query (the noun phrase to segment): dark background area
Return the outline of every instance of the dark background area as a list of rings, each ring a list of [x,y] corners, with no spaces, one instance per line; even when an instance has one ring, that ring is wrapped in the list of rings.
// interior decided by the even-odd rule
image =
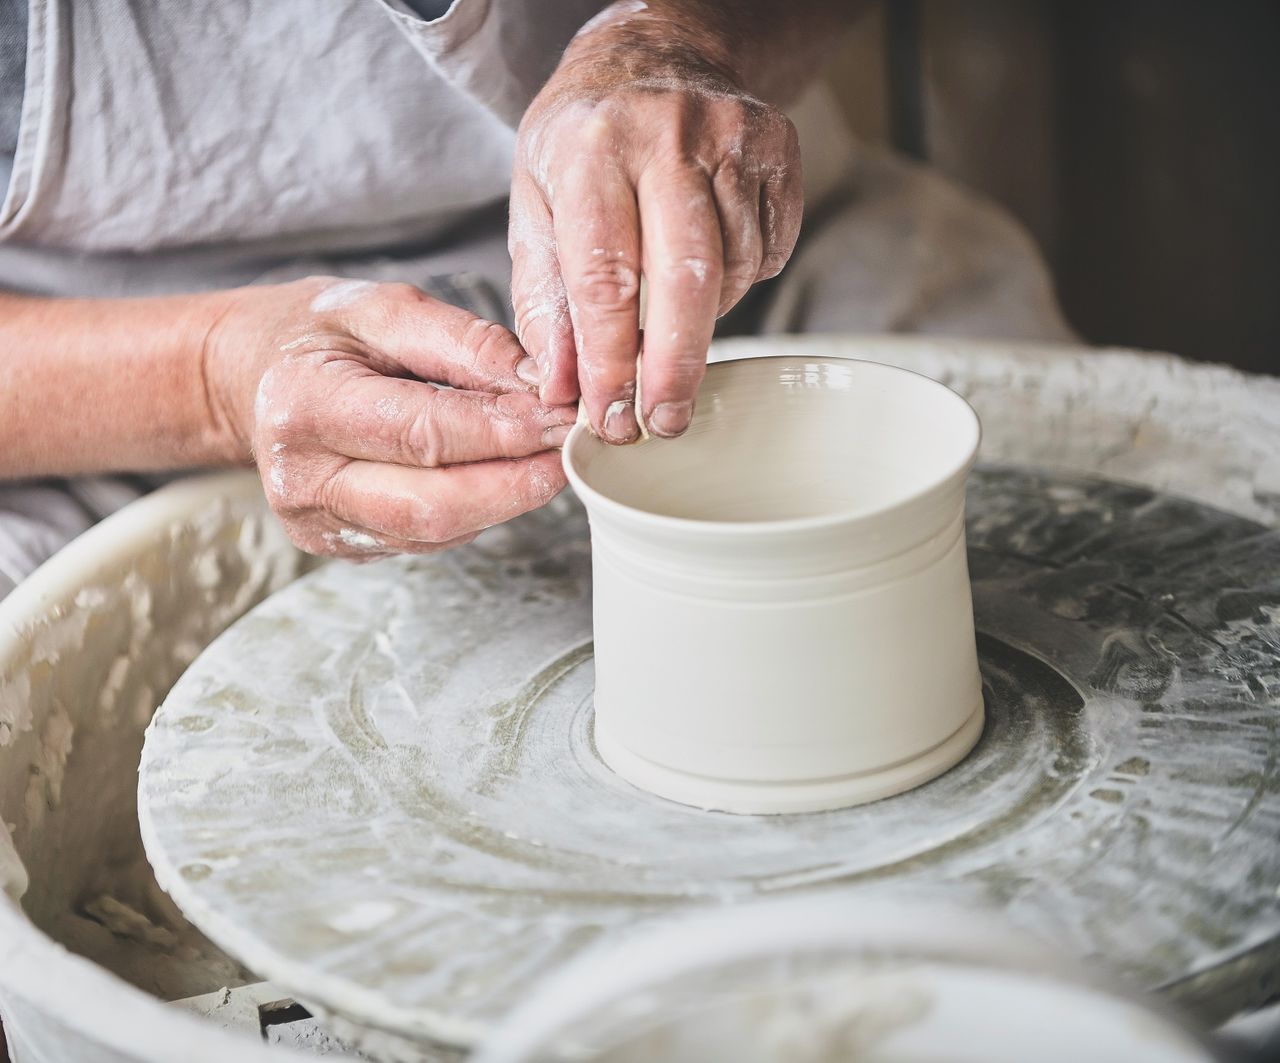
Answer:
[[[880,0],[829,65],[829,74],[854,129],[868,139],[892,144],[1006,205],[1033,233],[1051,262],[1068,319],[1092,343],[1157,349],[1261,372],[1280,373],[1280,4],[1270,0]]]

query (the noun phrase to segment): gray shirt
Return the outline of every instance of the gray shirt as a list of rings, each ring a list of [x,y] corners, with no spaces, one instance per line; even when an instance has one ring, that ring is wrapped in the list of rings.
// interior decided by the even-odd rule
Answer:
[[[0,0],[0,200],[7,188],[16,151],[24,92],[28,25],[28,0]],[[428,21],[441,18],[448,10],[453,0],[405,0],[406,5],[420,17]]]
[[[0,0],[0,197],[7,187],[16,147],[24,92],[28,11],[27,0]]]

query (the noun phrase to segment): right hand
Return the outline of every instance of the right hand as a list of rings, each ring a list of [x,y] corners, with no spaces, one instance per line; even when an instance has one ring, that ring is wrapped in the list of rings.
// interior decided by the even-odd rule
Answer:
[[[511,332],[406,285],[318,277],[288,284],[237,289],[206,341],[203,368],[210,403],[239,455],[256,461],[269,501],[294,543],[310,553],[364,560],[394,553],[428,553],[472,540],[481,530],[550,501],[565,485],[558,450],[576,417],[573,407],[545,407],[536,396],[537,369]]]

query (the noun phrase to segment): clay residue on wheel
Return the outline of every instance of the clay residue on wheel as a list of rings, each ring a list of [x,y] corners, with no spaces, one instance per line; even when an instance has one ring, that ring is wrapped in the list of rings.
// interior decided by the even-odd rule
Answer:
[[[590,581],[585,520],[570,500],[511,524],[450,557],[328,567],[276,596],[214,644],[173,690],[149,737],[141,784],[151,823],[150,852],[162,881],[209,936],[281,986],[361,1021],[464,1039],[522,994],[531,980],[599,935],[663,912],[839,883],[857,893],[994,906],[1019,924],[1154,987],[1212,965],[1219,978],[1188,990],[1199,1004],[1244,991],[1233,956],[1279,931],[1280,789],[1274,786],[1276,691],[1280,691],[1280,540],[1242,518],[1140,488],[1011,469],[985,469],[974,476],[967,525],[989,725],[974,753],[946,775],[915,791],[861,808],[799,816],[743,817],[700,812],[638,792],[603,767],[590,744]],[[389,917],[373,926],[351,906],[375,901]]]

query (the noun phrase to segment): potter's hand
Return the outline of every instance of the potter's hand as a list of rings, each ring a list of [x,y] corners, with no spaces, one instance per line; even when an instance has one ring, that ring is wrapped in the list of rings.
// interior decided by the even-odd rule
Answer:
[[[549,501],[565,485],[557,450],[574,418],[573,408],[543,406],[534,393],[534,367],[511,332],[405,285],[313,278],[291,284],[239,290],[206,343],[205,372],[210,401],[243,450],[256,460],[269,500],[294,542],[311,553],[359,558],[434,551],[470,540],[481,530]]]
[[[782,113],[744,91],[738,75],[689,19],[667,17],[663,4],[617,3],[580,33],[520,124],[512,186],[510,236],[517,332],[542,372],[541,396],[546,403],[570,403],[581,394],[594,429],[607,441],[624,444],[639,437],[634,403],[639,327],[639,282],[642,271],[647,284],[641,416],[655,435],[677,436],[687,428],[716,318],[735,304],[754,282],[778,274],[796,242],[803,207],[796,130]]]

